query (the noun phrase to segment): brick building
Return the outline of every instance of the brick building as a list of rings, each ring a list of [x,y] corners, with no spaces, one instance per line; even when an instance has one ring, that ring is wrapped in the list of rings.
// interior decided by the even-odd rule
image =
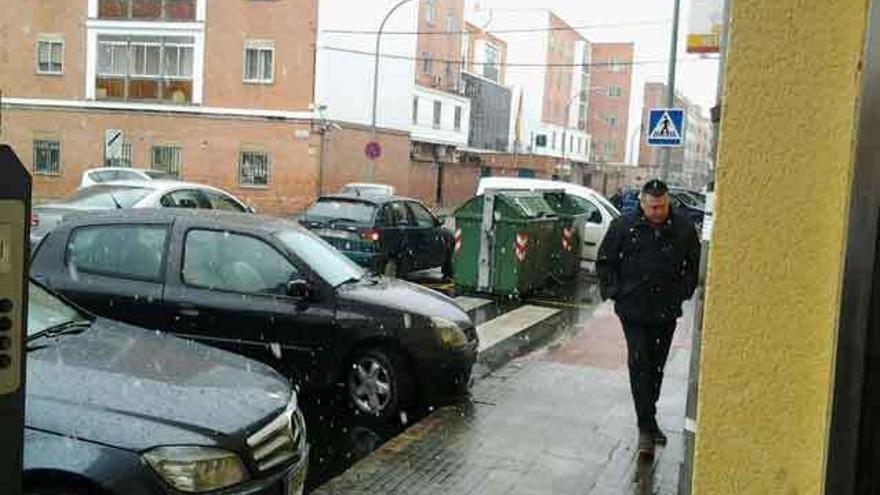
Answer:
[[[592,43],[591,85],[589,89],[590,112],[588,118],[588,129],[593,138],[592,161],[602,163],[623,163],[626,159],[627,137],[632,86],[634,47],[633,43]]]
[[[0,32],[8,33],[0,48],[3,100],[3,119],[0,140],[10,143],[34,173],[35,195],[39,201],[64,196],[77,187],[83,170],[108,163],[164,170],[183,179],[207,182],[229,190],[265,212],[295,212],[311,202],[316,192],[315,172],[319,141],[313,131],[314,71],[317,0],[269,2],[186,0],[73,0],[65,2],[21,2],[7,5]],[[120,156],[107,156],[104,140],[107,130],[122,130],[124,143]]]

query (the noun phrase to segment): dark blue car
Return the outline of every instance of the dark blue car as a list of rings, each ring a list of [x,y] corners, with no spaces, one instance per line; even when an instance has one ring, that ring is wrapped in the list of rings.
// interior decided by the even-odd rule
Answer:
[[[390,276],[440,267],[445,278],[452,275],[451,261],[452,257],[453,234],[443,226],[443,220],[436,217],[421,203],[413,199],[390,196],[359,196],[342,194],[322,197],[299,219],[301,224],[314,232],[358,264],[374,271]]]
[[[669,192],[670,199],[672,208],[679,214],[689,217],[699,229],[702,225],[705,213],[705,204],[700,202],[698,194],[686,189],[672,187]],[[609,200],[624,214],[636,210],[639,206],[639,188],[632,186],[622,188]]]

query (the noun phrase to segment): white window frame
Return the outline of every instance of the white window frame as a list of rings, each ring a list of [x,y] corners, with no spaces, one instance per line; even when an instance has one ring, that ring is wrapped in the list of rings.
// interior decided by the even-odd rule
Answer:
[[[608,89],[608,97],[611,98],[618,98],[622,97],[622,87],[618,86],[609,86]]]
[[[499,82],[501,77],[500,61],[501,51],[499,47],[492,43],[486,42],[483,48],[483,57],[485,62],[481,75],[487,79],[497,82]],[[491,77],[485,72],[490,68],[495,71],[495,78]],[[492,57],[488,56],[492,53]]]
[[[99,36],[142,36],[181,37],[192,38],[193,54],[192,76],[183,79],[192,80],[192,96],[189,105],[193,106],[202,105],[204,97],[205,36],[203,23],[176,22],[172,23],[157,22],[145,23],[130,21],[112,21],[89,19],[87,23],[87,55],[85,75],[86,100],[96,100],[97,88],[96,79],[99,73],[98,68],[99,49],[98,40]],[[143,105],[143,102],[127,101],[120,104],[134,106]],[[94,12],[97,16],[97,0],[94,0]],[[176,106],[165,103],[160,104],[170,108]],[[204,6],[204,0],[199,0],[198,6]],[[122,77],[125,75],[119,74],[114,77]]]
[[[276,63],[275,45],[273,41],[265,40],[246,40],[243,52],[242,80],[246,84],[261,84],[268,85],[274,83],[274,71]],[[271,52],[271,67],[269,80],[261,77],[250,79],[247,76],[247,63],[249,50],[253,50],[257,52],[267,51]],[[261,75],[265,72],[261,65],[263,58],[258,56],[258,68],[257,72]]]
[[[455,26],[454,26],[456,19],[454,13],[450,11],[447,15],[445,21],[445,32],[450,33],[455,32]]]
[[[425,5],[426,6],[425,17],[426,22],[433,25],[437,19],[437,0],[426,0]]]
[[[35,45],[35,63],[36,73],[40,75],[64,75],[65,43],[63,37],[59,35],[39,35]],[[46,71],[40,69],[40,46],[44,43],[48,43],[50,47],[49,52],[49,62],[50,70]],[[51,68],[52,63],[51,48],[53,44],[61,44],[61,51],[59,63],[61,67],[60,71],[52,71]]]

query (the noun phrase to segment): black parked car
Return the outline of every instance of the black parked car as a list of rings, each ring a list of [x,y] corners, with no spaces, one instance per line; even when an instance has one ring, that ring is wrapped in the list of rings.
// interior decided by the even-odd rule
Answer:
[[[449,298],[411,283],[372,275],[315,235],[291,221],[244,214],[170,209],[116,211],[78,216],[56,228],[40,246],[32,263],[32,275],[94,313],[155,329],[168,329],[178,335],[240,353],[268,364],[307,387],[325,387],[344,383],[355,406],[365,413],[389,417],[421,395],[431,399],[458,395],[466,391],[478,347],[473,321]]]
[[[453,233],[443,227],[443,221],[437,218],[422,204],[416,200],[391,196],[371,195],[350,195],[343,194],[321,197],[300,219],[300,223],[313,231],[358,264],[374,271],[390,276],[440,267],[445,278],[452,276],[452,259]]]
[[[25,495],[149,495],[210,492],[222,489],[224,494],[299,494],[304,483],[308,458],[304,420],[289,382],[268,367],[233,354],[89,314],[77,309],[32,281],[29,291],[26,412],[24,459]]]

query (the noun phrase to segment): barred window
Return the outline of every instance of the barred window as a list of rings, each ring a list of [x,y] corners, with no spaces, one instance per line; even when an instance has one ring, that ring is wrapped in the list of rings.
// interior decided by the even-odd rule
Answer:
[[[269,182],[270,166],[271,162],[269,153],[261,151],[241,151],[239,157],[239,184],[245,186],[258,186],[256,187],[268,186]]]
[[[45,174],[56,175],[60,174],[60,141],[56,140],[42,139],[34,140],[33,148],[34,150],[34,172],[38,174]]]
[[[174,177],[180,177],[181,159],[181,148],[178,146],[153,146],[151,149],[151,169],[162,171]]]

